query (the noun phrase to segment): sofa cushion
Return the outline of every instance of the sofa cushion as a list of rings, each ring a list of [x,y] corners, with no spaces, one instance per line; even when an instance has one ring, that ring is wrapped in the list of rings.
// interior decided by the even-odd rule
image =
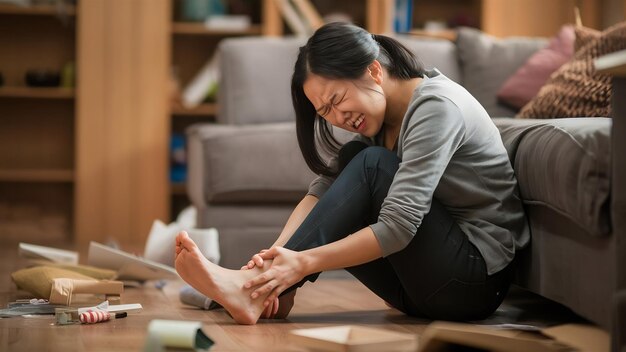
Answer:
[[[611,75],[597,73],[593,62],[597,57],[617,51],[626,49],[626,22],[622,22],[606,30],[597,38],[591,40],[577,51],[572,59],[555,72],[532,100],[520,112],[517,117],[526,118],[553,118],[587,116],[593,117],[600,116],[604,117],[611,116],[610,106],[611,102]]]
[[[596,236],[610,234],[609,204],[610,184],[610,141],[611,119],[603,118],[579,118],[544,120],[503,119],[493,119],[500,132],[517,176],[521,195],[525,203],[547,206],[567,217],[591,235]]]
[[[308,185],[316,177],[308,168],[303,159],[296,140],[295,123],[274,123],[258,125],[236,126],[201,124],[191,126],[187,132],[190,142],[189,165],[201,165],[199,170],[190,170],[190,187],[198,189],[190,189],[190,194],[202,193],[202,198],[193,204],[277,203],[296,203],[307,193]],[[192,175],[199,180],[191,180]]]
[[[539,91],[549,78],[551,74],[559,68],[565,63],[570,60],[574,53],[575,33],[574,27],[570,25],[564,25],[557,35],[551,39],[548,46],[539,50],[505,82],[496,95],[500,101],[516,109],[520,109],[530,101]]]
[[[498,39],[473,28],[461,28],[458,33],[457,40],[458,53],[462,72],[462,84],[483,106],[491,117],[507,117],[514,116],[516,111],[497,102],[497,92],[506,80],[512,75],[539,49],[546,46],[548,40],[541,38],[523,38],[513,37],[505,39]]]

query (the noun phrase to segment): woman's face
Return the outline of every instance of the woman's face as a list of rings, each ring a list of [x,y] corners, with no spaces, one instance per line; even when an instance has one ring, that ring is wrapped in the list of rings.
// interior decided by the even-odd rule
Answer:
[[[359,80],[347,80],[329,79],[311,73],[303,85],[304,92],[320,116],[334,126],[369,137],[374,137],[380,130],[383,124],[385,114],[386,102],[381,85],[377,81],[375,76],[380,66],[369,70]]]

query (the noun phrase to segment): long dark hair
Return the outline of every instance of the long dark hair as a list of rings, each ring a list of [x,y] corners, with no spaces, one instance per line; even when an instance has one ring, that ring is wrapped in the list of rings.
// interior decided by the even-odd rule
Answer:
[[[316,145],[318,139],[322,151],[335,156],[342,145],[332,135],[332,126],[317,114],[315,109],[304,93],[303,85],[310,73],[330,79],[358,79],[364,74],[367,68],[374,60],[378,60],[392,78],[407,80],[424,76],[424,68],[414,55],[401,43],[387,36],[371,34],[362,28],[348,24],[336,22],[327,24],[318,29],[309,39],[305,46],[300,47],[292,78],[291,86],[292,100],[296,115],[296,129],[299,146],[306,162],[310,169],[317,174],[333,176],[338,172],[332,169],[324,162]]]

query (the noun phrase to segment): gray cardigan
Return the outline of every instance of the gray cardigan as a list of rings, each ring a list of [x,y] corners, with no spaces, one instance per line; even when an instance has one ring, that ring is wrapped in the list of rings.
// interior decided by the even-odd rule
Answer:
[[[486,111],[474,97],[462,87],[446,77],[437,70],[427,71],[425,79],[415,90],[404,118],[398,139],[397,154],[402,160],[380,212],[378,221],[370,226],[379,242],[384,256],[400,251],[410,242],[425,215],[429,212],[432,198],[437,198],[456,220],[462,230],[483,255],[489,274],[496,273],[507,265],[514,257],[516,249],[526,246],[530,238],[530,232],[519,194],[514,173],[499,133]],[[321,176],[311,183],[308,193],[320,198],[333,182],[332,178]],[[381,138],[369,139],[357,136],[371,145],[381,145]]]

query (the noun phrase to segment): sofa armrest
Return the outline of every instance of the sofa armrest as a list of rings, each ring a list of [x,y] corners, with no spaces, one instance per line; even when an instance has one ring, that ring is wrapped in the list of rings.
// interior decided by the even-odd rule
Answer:
[[[595,59],[595,64],[599,73],[613,75],[612,86],[612,99],[611,106],[613,121],[611,134],[612,138],[612,173],[611,212],[615,249],[615,267],[610,269],[614,272],[614,283],[615,287],[612,335],[612,351],[626,351],[626,184],[623,180],[626,180],[626,102],[623,97],[626,96],[626,50]]]
[[[294,123],[278,123],[240,126],[208,124],[195,124],[187,130],[188,140],[189,169],[188,176],[188,193],[193,204],[200,208],[205,208],[210,204],[296,203],[307,193],[309,183],[316,177],[308,168],[303,159],[297,143]]]

